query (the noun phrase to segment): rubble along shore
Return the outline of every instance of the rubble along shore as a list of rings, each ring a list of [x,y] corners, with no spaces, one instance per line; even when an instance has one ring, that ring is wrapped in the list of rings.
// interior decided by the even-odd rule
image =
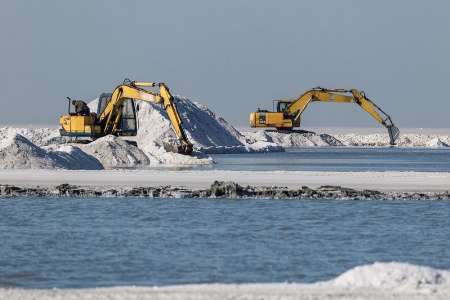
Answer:
[[[66,184],[62,184],[51,187],[34,187],[15,185],[10,185],[0,184],[0,197],[4,198],[25,197],[64,197],[79,198],[102,197],[133,197],[156,198],[206,198],[239,199],[302,199],[309,200],[313,199],[348,200],[450,200],[450,191],[440,192],[385,192],[373,190],[360,190],[338,186],[332,186],[328,185],[319,187],[314,189],[307,186],[302,186],[297,189],[274,186],[242,186],[236,182],[214,181],[209,188],[203,189],[194,189],[174,186],[142,187],[107,188],[103,187],[86,187]]]

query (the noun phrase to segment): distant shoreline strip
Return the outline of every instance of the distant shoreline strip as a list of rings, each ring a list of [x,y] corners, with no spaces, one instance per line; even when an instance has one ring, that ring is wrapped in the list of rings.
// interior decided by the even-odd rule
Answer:
[[[319,200],[323,199],[346,200],[450,200],[450,191],[440,192],[387,192],[367,189],[361,190],[339,186],[326,185],[316,188],[311,188],[307,186],[302,186],[298,188],[292,188],[272,186],[243,186],[235,182],[227,181],[214,181],[209,188],[199,189],[189,188],[169,185],[154,187],[153,186],[110,188],[90,186],[88,187],[66,184],[62,184],[54,186],[39,187],[39,186],[34,187],[4,184],[0,184],[0,197],[7,198],[27,197],[34,198],[64,197],[77,198],[108,197],[129,197],[152,198],[190,198],[223,199],[278,199]]]

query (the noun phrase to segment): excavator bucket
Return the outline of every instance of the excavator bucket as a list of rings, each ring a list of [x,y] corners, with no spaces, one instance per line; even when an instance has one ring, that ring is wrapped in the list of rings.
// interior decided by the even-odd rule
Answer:
[[[390,141],[390,145],[395,145],[395,142],[399,136],[400,132],[400,131],[396,126],[392,124],[392,125],[387,126],[387,128],[389,135]]]
[[[191,155],[193,151],[193,145],[191,144],[185,144],[181,145],[178,149],[178,153],[187,155]]]
[[[165,142],[163,144],[164,149],[169,152],[177,153],[185,155],[191,155],[193,151],[193,145],[189,143],[180,143],[176,144]]]

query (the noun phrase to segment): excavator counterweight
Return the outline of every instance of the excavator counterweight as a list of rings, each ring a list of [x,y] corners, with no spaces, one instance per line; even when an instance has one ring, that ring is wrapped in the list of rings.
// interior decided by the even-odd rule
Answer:
[[[60,132],[61,136],[84,137],[94,139],[105,136],[109,134],[116,135],[136,135],[137,131],[136,124],[136,114],[133,101],[142,101],[152,103],[161,104],[167,113],[173,129],[178,139],[178,144],[170,147],[172,151],[190,155],[193,151],[193,145],[188,139],[186,134],[182,126],[182,121],[176,107],[169,89],[164,83],[146,82],[140,82],[125,80],[122,84],[118,85],[111,94],[103,93],[99,98],[97,108],[97,112],[90,112],[86,103],[80,100],[72,101],[72,103],[75,107],[75,112],[70,113],[70,104],[69,107],[69,114],[60,117],[60,123],[61,127]],[[160,88],[158,93],[147,88]]]
[[[393,123],[391,117],[366,96],[364,92],[356,89],[327,89],[319,87],[307,91],[295,100],[275,100],[276,111],[259,110],[250,114],[250,127],[270,127],[286,131],[292,130],[295,127],[300,127],[301,116],[309,104],[317,101],[322,102],[355,103],[372,116],[380,124],[387,128],[391,145],[395,145],[395,141],[399,136],[400,131]]]

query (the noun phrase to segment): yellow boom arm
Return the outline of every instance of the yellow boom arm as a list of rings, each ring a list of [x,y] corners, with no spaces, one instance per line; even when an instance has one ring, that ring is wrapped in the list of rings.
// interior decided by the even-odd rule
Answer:
[[[111,99],[105,108],[98,117],[98,121],[102,128],[104,134],[114,134],[119,129],[122,111],[121,107],[124,101],[130,99],[154,103],[158,103],[162,105],[167,113],[177,137],[179,140],[181,149],[179,149],[179,153],[192,153],[193,146],[189,141],[182,126],[182,122],[175,105],[173,101],[173,97],[168,87],[163,83],[147,82],[125,81],[124,83],[116,87],[111,96]],[[159,93],[144,89],[144,87],[159,87]]]
[[[366,97],[365,93],[356,89],[327,89],[318,87],[310,90],[301,95],[298,99],[291,103],[286,109],[286,113],[294,117],[294,124],[300,120],[301,115],[310,103],[316,101],[327,102],[350,103],[355,103],[368,113],[379,123],[388,129],[391,144],[394,144],[396,139],[398,138],[399,132],[398,128],[394,125],[389,115],[388,115],[372,101]]]
[[[301,116],[310,103],[315,101],[326,102],[351,103],[355,103],[372,116],[380,124],[387,128],[390,139],[390,144],[394,145],[399,135],[399,130],[393,123],[389,115],[387,114],[365,95],[365,93],[356,89],[327,89],[318,87],[307,91],[295,100],[283,101],[284,100],[277,101],[277,111],[271,112],[272,111],[259,110],[250,114],[250,125],[253,127],[274,127],[281,130],[290,130],[294,127],[300,126]]]

